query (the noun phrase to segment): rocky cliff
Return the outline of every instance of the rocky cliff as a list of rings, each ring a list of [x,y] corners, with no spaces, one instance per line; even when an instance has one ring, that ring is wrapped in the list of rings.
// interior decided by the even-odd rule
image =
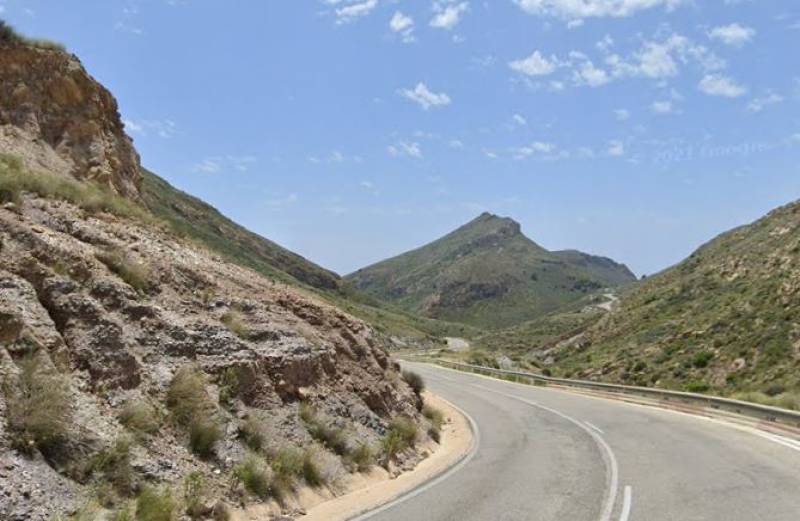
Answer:
[[[139,158],[123,128],[116,101],[111,93],[89,75],[76,57],[54,48],[42,48],[12,39],[0,40],[0,147],[7,150],[15,150],[30,167],[68,173],[74,177],[99,183],[127,197],[136,199],[141,178]]]
[[[293,495],[305,485],[338,491],[348,474],[382,461],[391,470],[413,464],[419,457],[414,444],[427,438],[428,422],[420,415],[421,400],[386,354],[381,338],[367,325],[295,287],[261,275],[177,235],[174,226],[151,213],[142,203],[138,157],[121,127],[113,96],[88,76],[74,56],[0,37],[0,417],[0,520],[42,520],[76,514],[82,519],[129,519],[123,516],[154,509],[197,518],[224,518],[225,509],[255,501],[274,501],[288,509]]]

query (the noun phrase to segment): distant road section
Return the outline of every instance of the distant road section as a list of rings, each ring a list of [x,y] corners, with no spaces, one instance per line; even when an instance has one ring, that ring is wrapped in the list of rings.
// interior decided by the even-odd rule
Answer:
[[[702,418],[545,388],[521,386],[421,364],[403,363],[424,376],[431,391],[458,405],[475,420],[480,432],[480,444],[474,458],[447,479],[367,519],[377,521],[635,521],[800,521],[800,442],[763,435]]]

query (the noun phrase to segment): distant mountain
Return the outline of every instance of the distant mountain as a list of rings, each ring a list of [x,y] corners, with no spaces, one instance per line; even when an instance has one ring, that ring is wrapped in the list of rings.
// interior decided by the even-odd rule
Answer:
[[[774,403],[800,407],[800,201],[772,212],[755,223],[727,232],[700,248],[683,262],[623,291],[620,303],[612,313],[559,313],[537,322],[483,338],[481,344],[529,355],[558,375],[624,383],[731,394],[741,391],[761,391],[779,397]]]
[[[598,289],[634,281],[635,277],[628,268],[609,259],[574,251],[550,252],[523,235],[519,224],[511,219],[485,213],[453,232],[423,247],[359,270],[345,278],[356,288],[377,299],[389,302],[406,310],[429,317],[489,328],[504,327],[537,317]]]

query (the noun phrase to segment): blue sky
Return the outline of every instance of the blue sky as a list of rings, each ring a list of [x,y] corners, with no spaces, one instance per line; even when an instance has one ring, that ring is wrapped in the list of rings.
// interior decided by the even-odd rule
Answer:
[[[471,0],[286,0],[222,2],[218,0],[0,0],[1,15],[23,32],[62,41],[118,99],[123,117],[146,166],[177,186],[208,201],[235,220],[341,274],[423,244],[486,211],[514,217],[528,236],[550,249],[575,248],[624,261],[639,274],[651,273],[678,261],[713,236],[800,196],[800,4],[786,0]]]

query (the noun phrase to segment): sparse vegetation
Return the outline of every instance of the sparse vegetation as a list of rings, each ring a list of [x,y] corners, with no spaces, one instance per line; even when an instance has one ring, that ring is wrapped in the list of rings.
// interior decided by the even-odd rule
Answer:
[[[22,192],[28,192],[45,198],[63,200],[73,204],[92,214],[106,212],[122,217],[130,218],[149,225],[157,226],[161,223],[148,211],[130,200],[116,194],[107,189],[92,183],[84,183],[68,177],[25,169],[21,160],[17,157],[6,154],[0,154],[0,202],[20,203]]]
[[[159,429],[160,425],[159,415],[155,408],[149,403],[143,400],[129,400],[123,405],[119,414],[119,419],[122,424],[137,435],[149,435],[154,433]]]
[[[94,457],[90,465],[92,474],[102,483],[109,484],[117,495],[124,497],[131,495],[135,487],[135,478],[133,469],[131,465],[131,441],[124,437],[120,437],[112,445],[99,453]]]
[[[423,378],[418,374],[412,371],[408,370],[403,370],[402,375],[404,380],[411,388],[417,396],[421,395],[425,388],[425,383]]]
[[[167,394],[167,405],[170,409],[175,422],[189,431],[189,438],[190,446],[195,453],[202,457],[209,457],[213,455],[215,444],[221,439],[223,434],[216,416],[217,411],[215,405],[206,392],[206,377],[197,367],[187,366],[180,369],[173,378]]]
[[[264,427],[262,422],[255,416],[251,416],[239,425],[239,435],[246,445],[252,450],[256,452],[264,450],[267,445],[267,441]]]
[[[385,458],[387,463],[396,458],[397,454],[415,445],[418,432],[417,426],[410,418],[404,417],[397,417],[392,420],[387,431],[382,440],[382,446]]]
[[[313,405],[303,402],[300,406],[300,416],[307,428],[310,435],[335,453],[340,456],[346,456],[350,449],[348,442],[348,438],[347,431],[343,428],[335,426],[319,415]]]
[[[65,51],[65,48],[62,44],[42,39],[34,39],[23,36],[14,30],[13,27],[8,24],[4,21],[0,19],[0,46],[16,44],[25,45],[47,50]]]
[[[271,490],[271,472],[264,459],[255,454],[248,454],[234,469],[234,476],[245,488],[248,492],[261,499],[266,499],[270,496]]]
[[[232,406],[234,401],[239,394],[241,389],[241,385],[239,369],[236,367],[228,367],[221,374],[218,385],[219,387],[219,398],[220,404],[226,407]]]
[[[369,445],[361,443],[356,448],[351,451],[346,460],[350,464],[359,472],[367,472],[372,468],[375,463],[375,455],[373,449],[371,449]]]
[[[422,412],[423,416],[429,421],[430,425],[428,430],[428,434],[435,442],[439,443],[441,440],[441,429],[444,422],[444,416],[442,412],[435,408],[429,405],[424,405]]]
[[[170,488],[165,486],[159,488],[149,485],[143,488],[136,501],[136,509],[135,511],[136,521],[175,521],[177,518],[177,503]]]
[[[70,435],[70,426],[72,422],[72,401],[68,383],[65,378],[46,366],[42,357],[32,354],[19,361],[19,374],[15,377],[9,377],[2,383],[7,405],[7,421],[13,444],[16,449],[28,454],[37,449],[47,457],[53,458],[57,456]]]
[[[196,471],[190,473],[185,477],[183,483],[184,487],[183,495],[186,514],[193,519],[200,519],[203,515],[203,510],[208,493],[208,487],[202,474]]]
[[[96,253],[97,259],[104,264],[114,273],[135,290],[142,293],[147,291],[150,285],[151,274],[149,269],[143,264],[135,260],[121,248],[107,248]]]
[[[222,315],[221,320],[224,325],[233,333],[238,337],[245,340],[250,336],[250,332],[243,320],[241,313],[235,310],[230,310]]]

